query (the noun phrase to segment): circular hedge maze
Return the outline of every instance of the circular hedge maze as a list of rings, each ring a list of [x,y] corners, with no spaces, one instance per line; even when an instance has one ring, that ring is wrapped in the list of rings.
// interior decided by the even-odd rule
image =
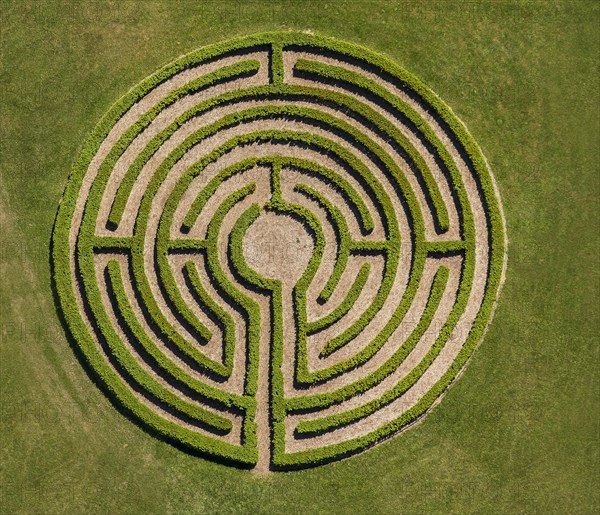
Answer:
[[[363,450],[400,430],[425,413],[459,373],[485,331],[502,280],[505,244],[502,216],[493,180],[478,146],[448,107],[417,79],[381,55],[335,40],[306,34],[272,33],[237,39],[188,54],[149,77],[119,100],[93,130],[76,164],[60,206],[53,238],[53,278],[59,306],[75,346],[95,379],[118,406],[152,433],[201,455],[259,470],[300,468],[338,459]]]

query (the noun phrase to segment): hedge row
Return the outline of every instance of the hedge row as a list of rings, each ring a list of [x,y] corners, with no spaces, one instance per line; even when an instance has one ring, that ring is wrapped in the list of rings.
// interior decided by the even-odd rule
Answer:
[[[268,106],[249,109],[229,115],[191,135],[173,151],[161,166],[155,178],[166,172],[190,149],[200,141],[219,130],[246,120],[254,120],[261,117],[268,118],[279,116],[315,119],[330,126],[335,125],[338,130],[342,130],[360,144],[371,147],[371,152],[380,157],[393,172],[399,183],[406,181],[391,159],[378,147],[376,147],[350,125],[318,111],[294,106]],[[261,132],[234,138],[195,164],[192,172],[186,174],[188,182],[208,164],[238,145],[248,144],[255,141],[279,139],[284,141],[301,134],[306,144],[315,141],[321,142],[323,147],[328,148],[334,143],[328,140],[323,142],[316,136],[309,133],[294,132],[287,135],[280,134],[276,131],[261,131]],[[380,306],[374,303],[369,312],[363,316],[362,320],[347,332],[341,335],[330,347],[334,350],[341,347],[360,332],[360,325],[365,325],[377,312]],[[361,176],[369,177],[365,182],[373,189],[374,182],[369,171],[350,153],[339,146],[338,157],[352,164],[354,169],[363,169]],[[385,193],[378,194],[379,203],[387,212],[386,220],[393,220],[393,212],[388,200],[381,201]],[[415,219],[420,218],[415,199],[411,198],[408,203],[414,208],[410,215]],[[389,277],[385,286],[388,290],[385,294],[378,297],[379,304],[389,291],[393,278]],[[342,364],[330,375],[342,373],[346,367]],[[402,184],[403,193],[408,197],[409,188],[407,184]],[[327,377],[328,372],[320,371],[321,380]],[[362,360],[355,360],[351,366],[358,366]],[[297,378],[303,383],[302,371]],[[416,288],[418,274],[413,282]],[[190,223],[187,219],[185,223],[189,228]],[[393,263],[390,263],[390,269],[394,269]]]
[[[277,363],[277,354],[283,352],[281,304],[277,301],[281,296],[281,286],[278,281],[262,277],[248,267],[243,258],[242,245],[243,236],[246,230],[261,213],[260,205],[253,204],[239,219],[232,231],[230,238],[230,247],[231,261],[238,273],[240,279],[272,294],[272,337],[273,361]],[[417,381],[440,351],[449,333],[447,327],[421,363],[392,390],[380,399],[369,403],[359,409],[319,421],[308,422],[298,426],[297,431],[299,435],[309,436],[330,430],[338,425],[350,423],[366,416],[396,399]],[[381,379],[383,379],[401,363],[419,340],[431,321],[446,287],[449,271],[443,266],[437,273],[432,286],[428,303],[422,319],[403,347],[388,364],[388,369]],[[310,282],[322,256],[323,248],[323,240],[318,221],[311,212],[302,206],[287,204],[283,201],[275,202],[271,201],[268,205],[270,209],[296,216],[305,221],[310,228],[315,240],[315,254],[302,279]],[[283,382],[273,380],[281,373],[276,366],[272,370],[271,409],[276,438],[283,438],[283,426],[276,430],[277,424],[282,424],[287,410],[283,397]],[[296,186],[297,190],[311,191],[305,186]],[[272,195],[277,198],[282,198],[275,190]],[[225,175],[232,171],[224,171]],[[276,439],[275,446],[279,445]]]
[[[108,338],[107,342],[113,354],[121,365],[138,385],[150,394],[191,418],[207,425],[223,431],[231,431],[232,425],[230,421],[187,401],[183,400],[157,382],[134,358],[119,338]],[[149,342],[148,336],[140,325],[136,322],[136,317],[127,297],[122,281],[120,266],[116,260],[112,260],[107,265],[108,278],[108,290],[114,297],[118,306],[118,315],[144,349],[153,359],[158,366],[162,366],[161,359],[157,360],[155,349]]]
[[[313,88],[280,85],[274,93],[272,86],[258,86],[226,93],[201,102],[182,114],[171,124],[153,138],[143,151],[137,157],[128,171],[118,190],[115,204],[124,206],[135,181],[144,165],[150,158],[175,131],[192,119],[222,104],[226,104],[259,98],[266,100],[290,97],[300,99],[306,98],[326,103],[349,110],[356,111],[355,116],[377,133],[382,134],[384,138],[395,141],[402,149],[411,162],[415,165],[426,185],[425,194],[431,198],[434,206],[434,221],[440,233],[448,229],[448,215],[437,186],[425,162],[403,134],[387,119],[365,104],[357,104],[354,99],[331,91],[324,91]],[[105,162],[108,170],[112,169],[120,154],[116,152],[108,156]],[[435,135],[430,138],[435,141]],[[451,160],[448,166],[452,166]]]
[[[261,64],[255,60],[248,60],[224,67],[199,77],[174,90],[143,115],[124,132],[105,159],[102,165],[112,170],[118,159],[135,139],[154,121],[159,114],[185,96],[197,93],[210,87],[228,82],[257,73]],[[125,183],[125,187],[119,188],[114,200],[108,219],[112,227],[117,227],[120,221],[131,191],[132,183]]]
[[[379,184],[375,183],[370,171],[349,151],[330,140],[306,132],[269,130],[240,135],[223,144],[190,168],[182,179],[182,184],[188,182],[208,164],[237,146],[263,141],[286,143],[299,142],[329,153],[337,159],[346,163],[366,182],[375,193],[377,202],[386,214],[387,228],[391,242],[389,248],[385,279],[376,298],[358,321],[339,337],[332,341],[336,349],[341,347],[362,331],[377,313],[386,298],[393,283],[399,250],[399,239],[397,226],[389,199]],[[309,373],[304,356],[306,343],[301,337],[299,344],[299,366],[298,381],[310,384],[342,373],[348,368],[358,366],[369,358],[386,340],[379,340],[348,362],[341,362],[334,367],[313,373]],[[272,106],[268,108],[251,108],[253,119],[261,112],[265,117],[272,108],[290,117],[294,112],[299,116],[300,111],[292,107],[284,106]],[[183,142],[165,161],[164,166],[172,166],[176,160],[178,155],[183,154],[192,142]],[[179,192],[169,202],[164,210],[168,217],[177,204]],[[419,273],[411,278],[413,287],[409,294],[414,296],[419,278]],[[302,296],[301,285],[308,287],[308,283],[299,282],[297,290]],[[411,299],[402,301],[406,311],[410,305]],[[245,118],[250,115],[244,110],[238,115]],[[297,163],[291,160],[291,165],[300,164],[301,168],[305,169],[304,163]],[[206,192],[211,194],[213,186],[207,186]],[[423,253],[420,257],[421,268],[425,258]],[[416,241],[422,241],[422,236],[415,236]],[[419,212],[414,212],[413,217],[417,217]],[[200,199],[200,206],[205,201]],[[215,181],[220,182],[219,176]],[[189,137],[196,138],[196,134]],[[309,170],[315,169],[314,165]],[[391,167],[392,163],[387,164]]]
[[[446,341],[443,337],[450,333],[446,330],[446,334],[440,336],[418,365],[413,368],[409,374],[402,378],[395,386],[380,397],[372,400],[360,406],[341,413],[299,423],[296,429],[296,433],[303,436],[314,435],[329,431],[337,427],[357,421],[371,414],[397,399],[411,387],[424,374],[440,351]],[[388,374],[400,366],[410,351],[412,351],[430,325],[432,321],[446,288],[449,272],[447,268],[442,266],[438,270],[435,276],[430,290],[427,304],[422,316],[414,330],[390,360],[392,366],[387,370]]]
[[[420,81],[384,58],[369,53],[368,62],[378,70],[385,79],[395,79],[398,85],[418,96],[425,105],[429,105],[438,115],[442,126],[455,135],[454,141],[460,152],[465,154],[480,189],[481,197],[487,210],[490,245],[490,264],[486,294],[475,322],[459,354],[451,366],[442,377],[414,406],[389,423],[365,435],[343,443],[330,445],[317,449],[290,454],[286,454],[282,440],[276,447],[274,462],[281,467],[294,467],[320,463],[352,454],[373,444],[405,426],[424,413],[449,384],[464,365],[484,331],[489,320],[499,286],[504,263],[504,234],[503,223],[493,184],[485,162],[474,140],[445,104],[425,87]],[[466,242],[463,274],[467,279],[472,276],[474,265],[473,249],[474,243],[472,230],[467,230],[463,237]],[[334,46],[324,45],[325,48],[340,51],[352,58],[365,58],[364,54],[347,45]],[[459,191],[459,200],[466,218],[462,222],[468,228],[472,227],[469,210],[463,210],[469,204],[465,202],[464,191]],[[459,297],[448,322],[458,318],[458,307],[466,296]],[[459,176],[452,176],[454,189],[461,184]],[[301,50],[305,48],[300,45],[295,50]]]
[[[318,81],[329,80],[340,86],[348,85],[359,91],[367,98],[374,97],[383,102],[388,113],[394,115],[402,121],[408,119],[412,125],[411,129],[425,139],[428,143],[433,145],[447,167],[455,166],[453,162],[445,148],[426,122],[409,106],[387,90],[373,81],[357,73],[338,66],[334,66],[304,59],[298,59],[294,67],[294,72],[301,76],[314,79]],[[437,184],[424,159],[399,129],[382,116],[377,126],[393,136],[396,142],[406,153],[409,159],[409,163],[414,165],[420,174],[420,178],[425,184],[424,193],[430,197],[433,206],[432,215],[438,232],[446,232],[449,228],[449,222],[448,213]]]
[[[285,213],[304,221],[315,241],[315,251],[293,294],[299,332],[296,379],[304,387],[327,381],[360,365],[374,356],[400,323],[414,299],[427,255],[452,250],[464,253],[461,287],[452,312],[434,345],[416,368],[381,398],[341,414],[301,423],[296,430],[299,437],[316,435],[359,420],[392,402],[418,380],[440,351],[465,308],[473,280],[475,259],[473,218],[459,172],[441,142],[416,113],[375,82],[346,69],[304,59],[297,61],[294,72],[321,82],[333,82],[348,93],[284,84],[282,53],[286,48],[316,53],[335,52],[341,61],[362,61],[369,70],[409,92],[430,109],[469,163],[488,213],[490,263],[486,295],[467,341],[449,370],[418,403],[395,420],[360,438],[300,453],[286,454],[284,420],[288,413],[331,406],[375,386],[399,366],[427,328],[446,287],[449,271],[441,266],[433,282],[424,315],[409,338],[388,361],[367,377],[328,393],[285,399],[282,386],[283,330],[281,283],[260,277],[245,264],[242,251],[243,234],[262,210],[254,203],[236,223],[229,239],[229,257],[240,281],[272,294],[272,345],[270,407],[273,436],[273,465],[280,467],[304,466],[342,457],[369,446],[414,420],[431,406],[463,366],[486,327],[500,283],[504,252],[503,222],[493,183],[477,145],[451,111],[417,79],[383,57],[361,48],[325,38],[293,33],[273,33],[239,39],[193,53],[164,68],[124,96],[99,123],[85,145],[75,166],[58,213],[53,236],[53,280],[66,324],[90,365],[115,400],[150,429],[203,453],[249,465],[257,461],[255,421],[260,319],[259,305],[230,282],[220,265],[217,242],[221,222],[230,209],[253,192],[253,184],[234,192],[217,208],[205,241],[170,240],[173,211],[192,180],[208,165],[237,146],[263,142],[301,145],[323,151],[348,168],[372,199],[385,225],[386,241],[350,240],[343,216],[316,191],[300,185],[296,190],[323,207],[339,235],[338,264],[321,292],[321,301],[331,298],[351,253],[377,252],[386,255],[386,266],[380,292],[359,319],[324,348],[323,357],[345,346],[368,325],[388,297],[399,258],[400,236],[390,200],[366,166],[343,146],[308,132],[268,130],[233,138],[188,169],[170,197],[159,224],[155,258],[160,286],[176,311],[202,342],[212,336],[181,299],[168,262],[169,251],[204,251],[207,268],[216,288],[244,315],[247,328],[247,373],[243,395],[229,394],[193,378],[164,355],[143,330],[126,296],[118,262],[110,261],[106,280],[123,322],[156,370],[218,407],[244,415],[242,446],[231,445],[184,428],[158,415],[137,398],[96,347],[78,307],[71,278],[69,232],[77,198],[87,167],[111,128],[135,102],[177,72],[218,57],[270,48],[272,84],[224,93],[196,105],[155,136],[135,159],[119,188],[109,216],[109,228],[117,228],[136,179],[145,164],[181,125],[218,106],[251,100],[298,100],[315,103],[315,109],[290,105],[251,108],[224,117],[192,134],[160,164],[143,198],[132,238],[97,238],[94,233],[100,202],[114,165],[133,140],[166,108],[183,96],[213,85],[257,73],[259,64],[249,59],[206,75],[173,92],[125,132],[103,162],[89,195],[77,244],[77,269],[93,324],[118,367],[154,399],[206,427],[222,433],[232,429],[229,420],[174,395],[153,379],[127,352],[104,309],[96,278],[94,255],[98,248],[130,252],[135,287],[145,307],[147,321],[156,327],[164,341],[194,367],[220,380],[230,377],[233,365],[234,321],[204,290],[194,263],[188,262],[183,270],[197,300],[218,319],[224,331],[224,362],[213,361],[179,334],[159,310],[144,270],[145,229],[152,199],[172,166],[198,143],[223,129],[258,119],[291,118],[332,130],[369,158],[395,182],[412,229],[413,260],[409,284],[392,318],[370,344],[354,357],[315,373],[307,370],[306,337],[331,325],[348,313],[367,280],[370,268],[364,264],[343,301],[331,314],[309,324],[306,318],[306,291],[323,257],[324,240],[319,221],[306,207],[286,203],[279,193],[278,178],[282,166],[292,166],[331,182],[355,208],[363,235],[373,231],[373,220],[361,197],[338,175],[302,160],[271,158],[274,198],[263,208]],[[438,233],[448,230],[448,213],[427,164],[393,123],[355,97],[357,91],[366,98],[376,97],[394,117],[409,121],[444,164],[459,206],[462,242],[439,245],[425,242],[423,217],[406,178],[387,154],[352,125],[317,109],[321,106],[336,107],[402,150],[416,171],[433,208],[433,220]],[[184,229],[191,230],[206,200],[226,176],[222,174],[197,200],[185,218]]]
[[[91,160],[110,129],[133,104],[154,88],[177,72],[218,55],[222,49],[215,47],[211,53],[210,49],[186,57],[158,72],[122,98],[100,122],[86,143],[73,170],[59,209],[53,233],[53,283],[68,330],[80,348],[93,373],[98,377],[113,400],[124,408],[150,430],[189,447],[216,457],[249,465],[254,464],[257,458],[254,416],[256,409],[252,399],[240,398],[234,402],[217,390],[212,391],[202,382],[196,382],[183,373],[178,378],[209,398],[223,397],[224,405],[240,404],[246,411],[243,426],[243,446],[230,445],[187,429],[156,414],[136,397],[100,354],[79,311],[71,283],[69,239],[71,215],[74,211],[79,187]],[[123,249],[130,245],[125,239],[117,239],[109,243]],[[93,239],[92,231],[82,233],[79,239]],[[90,195],[97,205],[100,194]],[[90,205],[87,212],[94,212],[94,206]],[[171,370],[170,375],[177,378],[178,374]],[[227,428],[221,420],[217,425]],[[162,360],[162,364],[167,364],[168,360]],[[98,247],[104,245],[96,241]],[[78,254],[86,254],[79,249]]]
[[[319,301],[327,301],[333,293],[346,267],[352,248],[352,242],[347,223],[340,211],[323,195],[309,186],[299,184],[293,189],[303,194],[308,198],[313,200],[325,210],[332,226],[336,232],[338,241],[338,249],[333,270],[318,298]],[[348,291],[344,300],[330,314],[315,321],[306,323],[306,334],[310,335],[320,331],[332,325],[346,315],[358,298],[368,278],[370,270],[370,263],[364,263],[361,268],[354,283]]]

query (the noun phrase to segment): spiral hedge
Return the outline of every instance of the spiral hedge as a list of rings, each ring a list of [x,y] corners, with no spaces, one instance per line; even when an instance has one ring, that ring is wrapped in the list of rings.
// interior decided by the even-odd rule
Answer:
[[[286,33],[259,34],[213,45],[182,57],[141,82],[112,106],[90,135],[74,167],[59,208],[53,236],[53,279],[59,307],[78,351],[111,399],[151,432],[204,456],[262,470],[306,467],[338,459],[360,451],[396,433],[425,413],[461,371],[487,327],[501,283],[505,251],[505,236],[498,196],[488,166],[473,138],[448,107],[418,79],[388,59],[361,47],[312,34]]]

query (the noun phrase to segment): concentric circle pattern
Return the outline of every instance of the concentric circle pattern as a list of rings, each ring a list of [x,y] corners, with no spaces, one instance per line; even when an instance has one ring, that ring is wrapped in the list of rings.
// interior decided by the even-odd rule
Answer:
[[[54,282],[59,304],[77,349],[112,400],[153,433],[199,454],[261,470],[303,467],[338,459],[369,447],[405,427],[427,411],[461,370],[487,326],[500,285],[504,261],[504,232],[497,194],[484,158],[464,126],[426,85],[387,59],[357,46],[307,34],[271,33],[239,39],[206,48],[183,57],[151,76],[124,96],[99,123],[81,153],[60,206],[53,239]]]

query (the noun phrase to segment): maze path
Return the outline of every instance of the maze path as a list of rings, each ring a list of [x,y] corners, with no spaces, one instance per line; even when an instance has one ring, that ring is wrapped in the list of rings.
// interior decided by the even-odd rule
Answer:
[[[305,467],[344,457],[373,445],[415,421],[433,405],[464,366],[486,328],[503,278],[505,240],[501,211],[493,179],[475,142],[449,109],[417,79],[383,57],[356,46],[308,34],[274,33],[243,38],[201,49],[165,67],[125,95],[97,125],[77,162],[59,209],[53,237],[54,282],[60,307],[82,357],[113,399],[145,427],[168,440],[211,457],[262,470]]]

